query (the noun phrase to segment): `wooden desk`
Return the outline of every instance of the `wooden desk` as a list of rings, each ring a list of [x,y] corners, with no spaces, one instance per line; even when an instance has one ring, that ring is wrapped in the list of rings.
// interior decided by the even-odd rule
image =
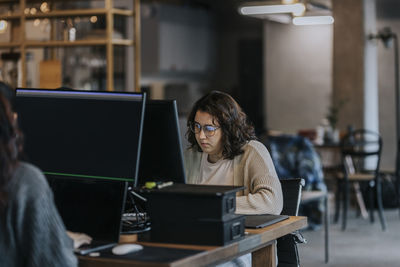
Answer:
[[[97,266],[95,267],[118,266],[169,266],[173,267],[182,266],[203,266],[221,263],[251,252],[252,254],[252,266],[276,266],[275,249],[275,245],[276,239],[287,234],[307,226],[307,217],[291,216],[289,219],[261,229],[245,229],[248,233],[245,237],[233,243],[223,246],[201,246],[195,245],[173,244],[142,242],[138,242],[146,247],[150,247],[184,249],[194,250],[195,251],[192,255],[168,262],[164,261],[143,261],[138,258],[127,259],[102,255],[99,257],[79,256],[79,266],[84,267]]]

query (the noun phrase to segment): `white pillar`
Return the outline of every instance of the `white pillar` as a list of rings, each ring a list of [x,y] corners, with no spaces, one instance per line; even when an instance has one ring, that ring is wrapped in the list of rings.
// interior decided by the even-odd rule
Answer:
[[[364,128],[377,132],[379,132],[379,125],[378,86],[378,80],[377,57],[377,49],[376,42],[368,40],[368,34],[376,34],[377,31],[376,26],[376,19],[375,0],[364,0],[364,28],[365,36],[364,59],[365,60],[364,65]]]

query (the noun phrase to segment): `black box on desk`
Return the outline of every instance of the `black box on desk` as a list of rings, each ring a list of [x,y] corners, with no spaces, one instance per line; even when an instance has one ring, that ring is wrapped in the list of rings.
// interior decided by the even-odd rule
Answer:
[[[226,220],[217,220],[203,219],[187,221],[170,221],[166,220],[162,221],[152,221],[150,235],[151,242],[183,243],[185,244],[208,245],[224,245],[239,239],[244,236],[245,224],[245,215],[239,215],[231,214],[230,216],[226,216]]]
[[[152,221],[175,218],[174,220],[204,219],[225,220],[225,217],[234,213],[236,209],[236,192],[246,189],[242,186],[223,186],[205,185],[183,184],[175,184],[171,186],[157,190],[152,190],[147,194],[148,202],[147,211]]]
[[[235,215],[236,205],[236,192],[244,189],[244,187],[234,186],[189,185],[182,184],[177,184],[158,190],[151,190],[147,196],[148,202],[147,211],[150,217],[151,223],[151,241],[160,242],[179,243],[209,245],[223,245],[244,236],[244,227],[245,217],[242,215]]]

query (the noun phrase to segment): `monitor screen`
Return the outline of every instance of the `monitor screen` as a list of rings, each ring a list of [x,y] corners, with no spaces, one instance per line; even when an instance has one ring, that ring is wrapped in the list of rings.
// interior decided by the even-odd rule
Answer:
[[[47,175],[59,175],[71,177],[79,177],[109,179],[129,181],[134,183],[137,177],[143,119],[145,94],[139,93],[77,91],[45,90],[35,89],[17,89],[16,98],[16,107],[19,123],[25,137],[24,143],[25,151],[28,160],[39,167]]]
[[[186,183],[185,175],[180,131],[178,119],[176,100],[147,100],[146,106],[143,130],[142,146],[140,158],[139,173],[137,187],[142,187],[147,181],[164,182],[171,181],[175,183]]]
[[[48,182],[54,193],[54,200],[59,213],[68,231],[86,233],[96,241],[111,243],[118,242],[121,226],[121,218],[124,208],[127,182],[106,180],[102,179],[86,179],[56,176],[49,176]]]

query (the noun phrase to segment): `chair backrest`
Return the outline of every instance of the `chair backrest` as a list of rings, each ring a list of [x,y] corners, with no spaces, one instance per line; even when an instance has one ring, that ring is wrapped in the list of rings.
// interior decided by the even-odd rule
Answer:
[[[381,136],[377,133],[373,131],[364,129],[358,129],[349,133],[342,139],[341,144],[342,164],[346,173],[350,174],[354,172],[362,172],[366,170],[373,171],[377,174],[379,172],[379,168],[381,156],[382,146],[382,140]]]
[[[280,213],[284,215],[297,216],[301,199],[301,195],[302,189],[305,183],[304,179],[298,178],[294,178],[292,179],[282,179],[280,180],[282,188],[283,198],[283,211]],[[289,234],[277,239],[277,245],[278,267],[299,267],[299,257],[296,242],[295,236],[293,234]]]
[[[281,213],[281,214],[293,216],[297,216],[298,215],[299,207],[301,199],[301,195],[302,187],[303,187],[305,183],[304,179],[300,178],[294,178],[292,179],[282,179],[280,180],[282,188],[283,198],[283,209]]]

